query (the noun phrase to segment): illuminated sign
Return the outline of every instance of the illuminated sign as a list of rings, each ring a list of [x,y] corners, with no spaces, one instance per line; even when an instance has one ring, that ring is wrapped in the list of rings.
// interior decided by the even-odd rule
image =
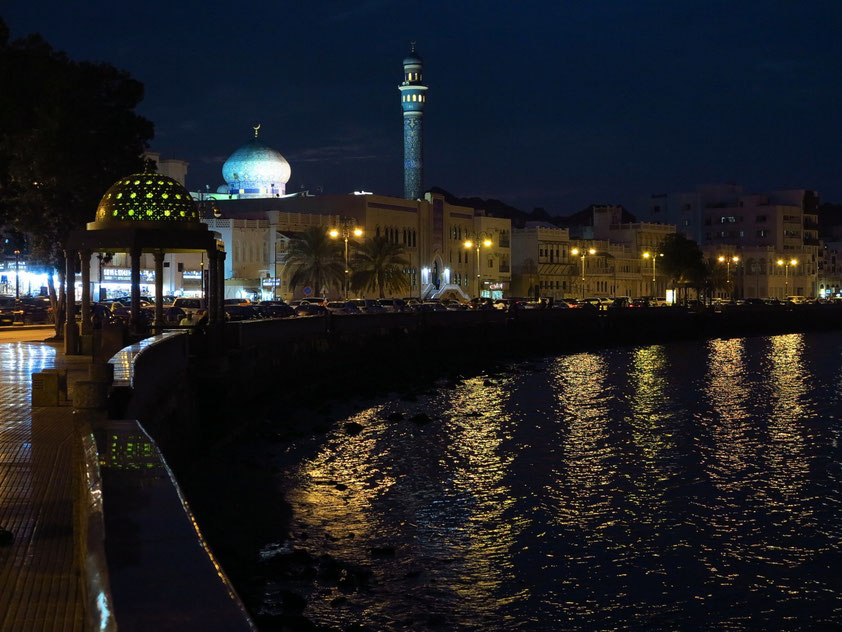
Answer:
[[[130,282],[131,278],[131,268],[102,268],[102,280],[105,282]],[[148,282],[154,280],[154,270],[140,270],[140,278],[142,282]]]

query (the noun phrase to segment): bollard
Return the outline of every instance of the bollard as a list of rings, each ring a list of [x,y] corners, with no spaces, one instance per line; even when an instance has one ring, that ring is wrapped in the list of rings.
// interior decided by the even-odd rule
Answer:
[[[31,403],[32,407],[49,406],[53,407],[58,406],[59,401],[59,377],[56,371],[45,371],[32,374],[32,380]]]

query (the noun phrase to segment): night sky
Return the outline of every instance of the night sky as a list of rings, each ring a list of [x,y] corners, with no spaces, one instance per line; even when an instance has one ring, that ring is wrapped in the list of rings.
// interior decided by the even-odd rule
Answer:
[[[293,168],[288,192],[306,188],[338,193],[360,189],[402,196],[402,120],[398,87],[410,41],[415,39],[429,89],[425,117],[425,187],[440,186],[457,195],[500,198],[525,210],[541,205],[552,214],[568,215],[591,203],[621,203],[634,210],[651,193],[687,191],[702,183],[734,181],[749,189],[808,188],[819,190],[823,200],[842,203],[842,3],[779,0],[531,2],[388,1],[232,2],[171,0],[167,2],[4,2],[0,11],[16,39],[34,31],[75,60],[108,61],[145,83],[146,96],[138,111],[156,124],[151,149],[189,162],[188,185],[191,189],[222,185],[221,166],[229,154],[252,137],[252,126],[261,123],[260,138],[285,156]]]

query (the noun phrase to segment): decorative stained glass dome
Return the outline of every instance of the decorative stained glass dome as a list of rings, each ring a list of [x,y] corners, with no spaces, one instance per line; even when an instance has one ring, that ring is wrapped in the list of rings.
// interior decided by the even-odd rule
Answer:
[[[285,193],[285,184],[289,181],[291,174],[290,165],[280,153],[254,138],[250,142],[236,150],[224,163],[222,171],[223,177],[227,184],[229,193],[257,196],[272,196]]]
[[[200,220],[198,207],[187,190],[176,180],[152,171],[123,177],[110,187],[101,200],[97,210],[95,224],[100,226],[119,225],[128,222],[192,223],[197,224]]]

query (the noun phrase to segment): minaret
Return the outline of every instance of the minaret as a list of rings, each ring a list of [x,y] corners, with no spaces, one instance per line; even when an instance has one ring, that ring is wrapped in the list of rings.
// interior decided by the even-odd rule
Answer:
[[[427,86],[423,84],[423,61],[415,51],[415,43],[411,42],[411,54],[403,60],[404,73],[404,80],[399,87],[403,112],[404,146],[404,198],[409,199],[419,199],[422,194],[423,170],[423,110],[426,99]]]

